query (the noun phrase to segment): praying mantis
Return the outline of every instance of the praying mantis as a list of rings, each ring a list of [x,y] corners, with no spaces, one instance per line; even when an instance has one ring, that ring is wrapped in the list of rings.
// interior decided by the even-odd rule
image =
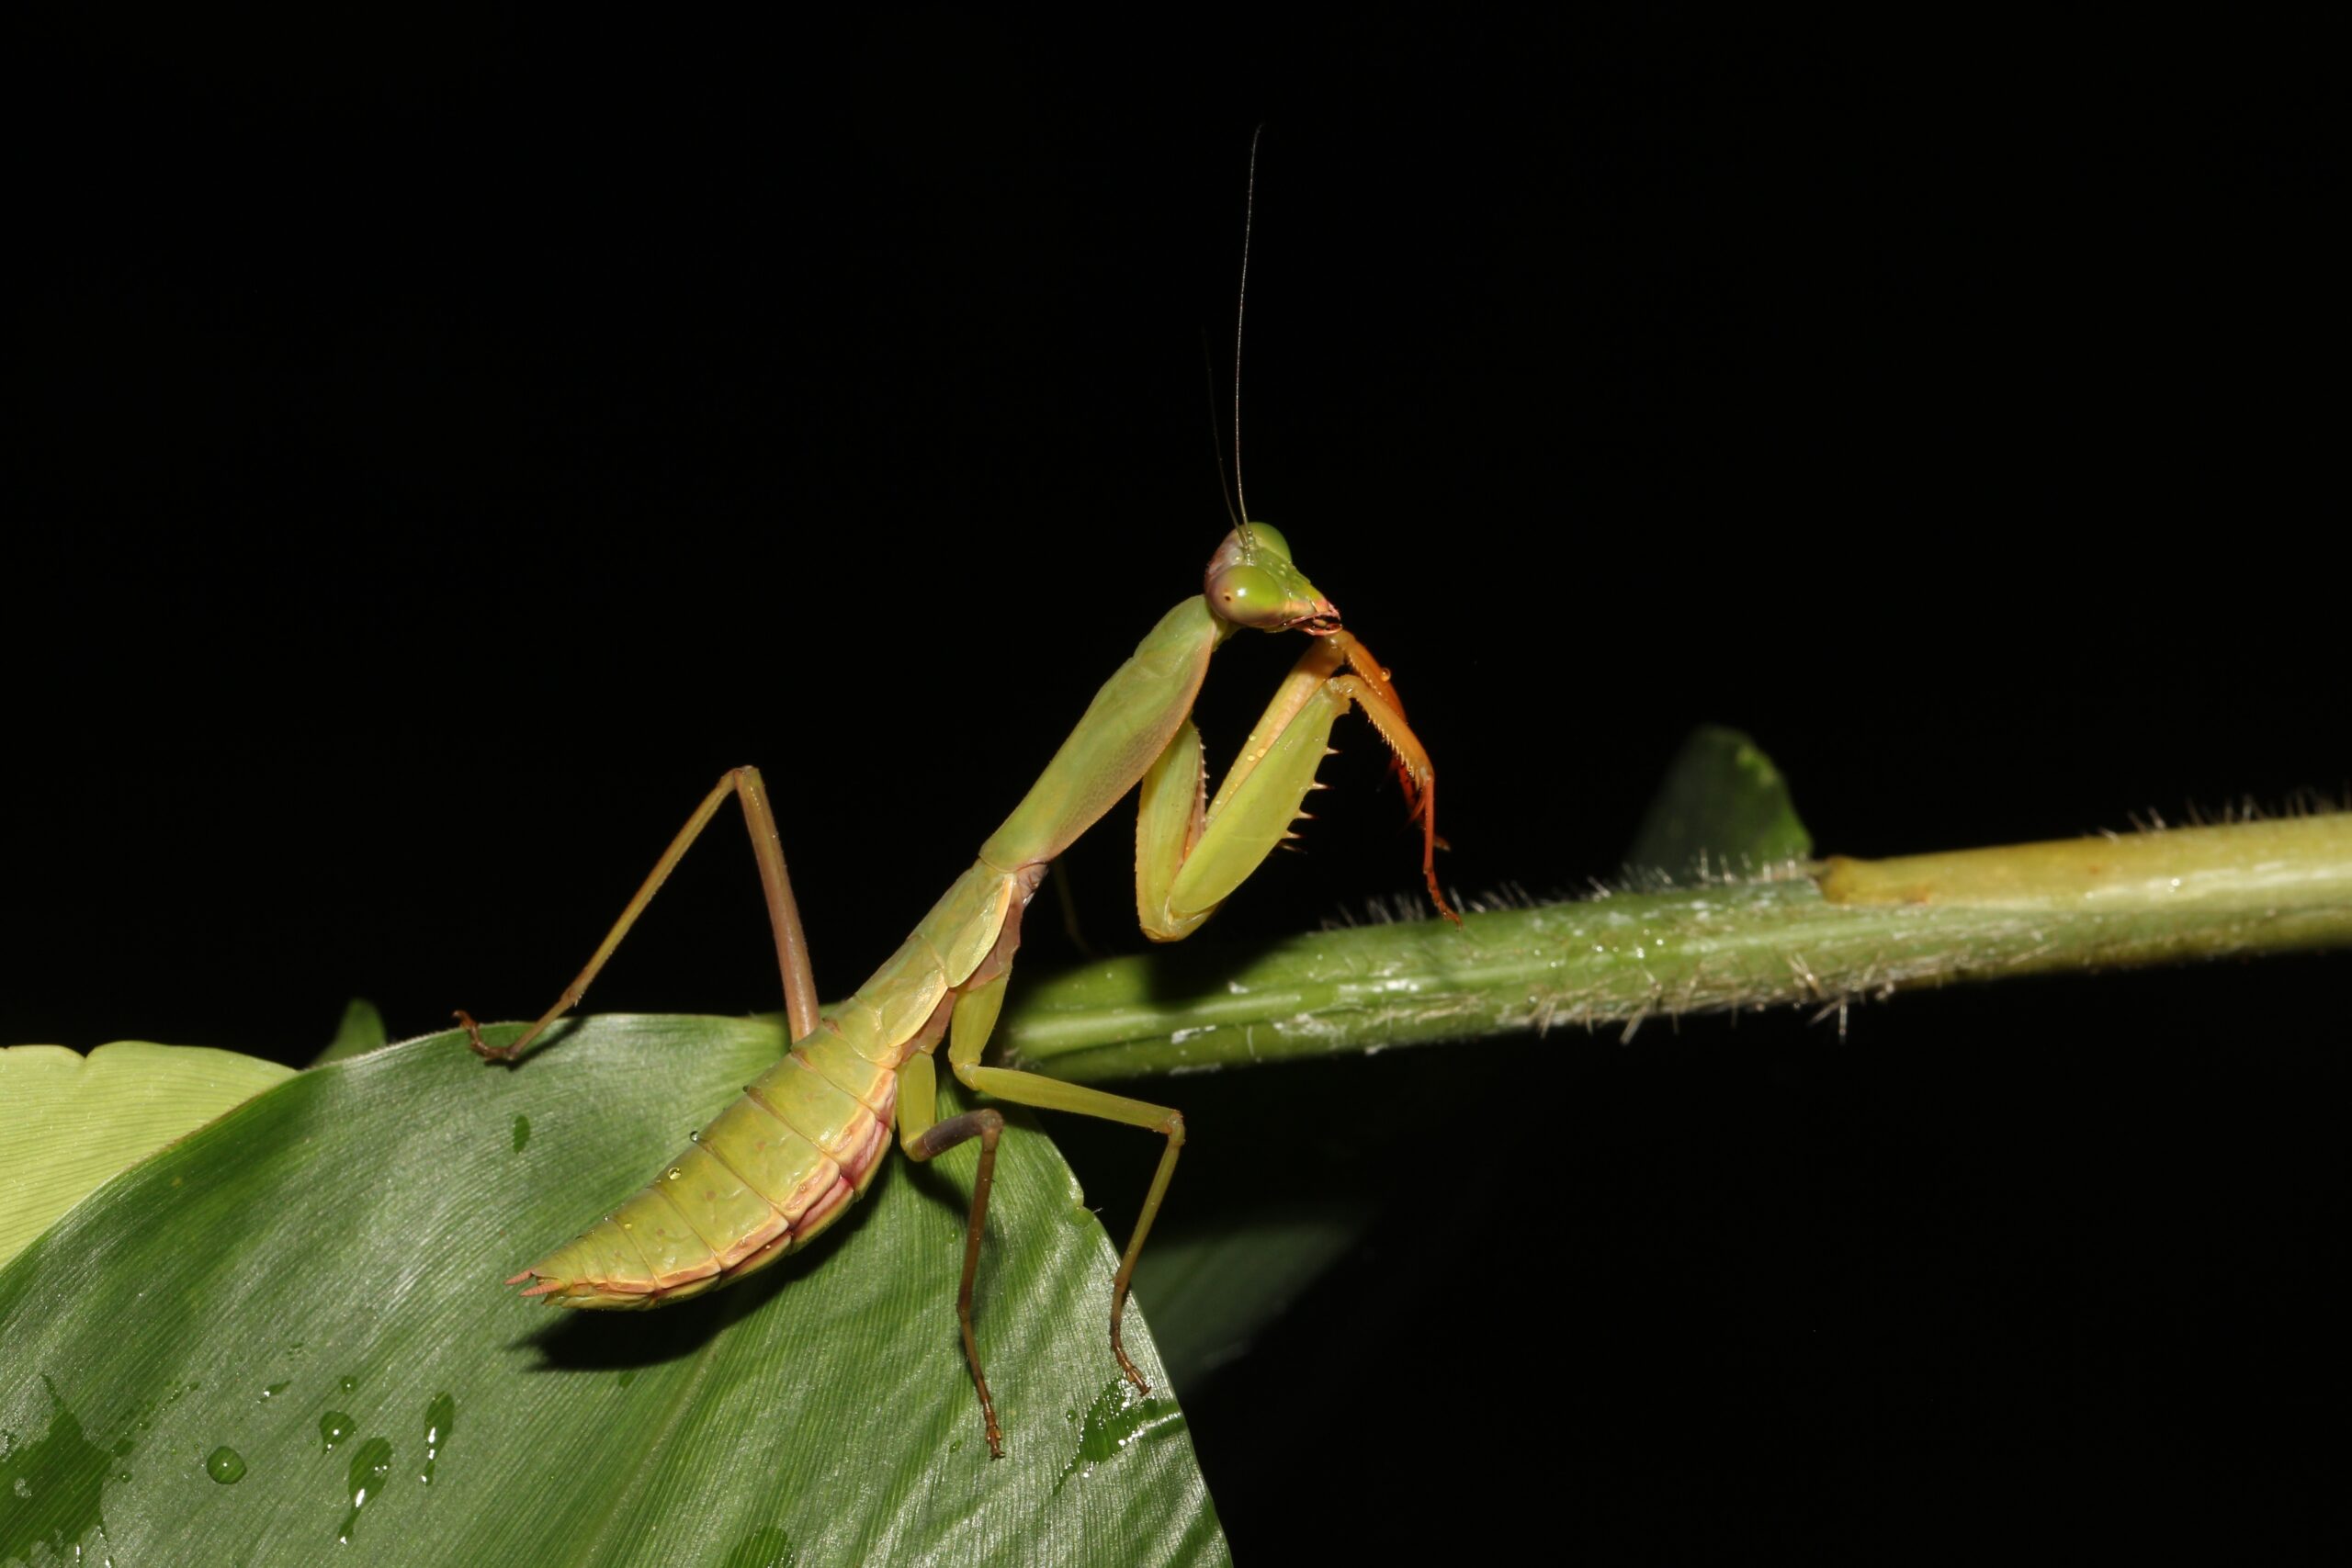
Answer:
[[[1142,1393],[1150,1389],[1123,1344],[1122,1321],[1137,1259],[1164,1200],[1187,1134],[1179,1110],[983,1062],[1027,908],[1053,861],[1138,785],[1136,902],[1145,935],[1168,942],[1191,935],[1292,833],[1339,717],[1353,705],[1385,741],[1422,842],[1421,872],[1434,906],[1459,927],[1435,876],[1434,770],[1384,668],[1299,569],[1281,531],[1249,519],[1238,479],[1238,320],[1237,323],[1234,527],[1209,561],[1202,592],[1172,607],[1099,691],[1037,781],[893,955],[831,1014],[820,1013],[802,926],[764,784],[755,767],[731,769],[702,800],[578,976],[555,1003],[513,1043],[493,1048],[461,1009],[471,1051],[489,1061],[516,1062],[585,992],[676,865],[730,796],[739,799],[751,837],[781,971],[791,1045],[644,1188],[571,1240],[504,1281],[554,1305],[623,1310],[663,1306],[736,1280],[807,1244],[841,1216],[877,1176],[894,1122],[901,1150],[922,1163],[976,1138],[979,1143],[956,1312],[992,1458],[1004,1457],[1003,1437],[975,1335],[972,1304],[1003,1115],[990,1107],[941,1117],[933,1055],[945,1039],[950,1070],[962,1085],[1006,1102],[1130,1124],[1164,1137],[1165,1146],[1114,1278],[1108,1333],[1122,1374]],[[1211,797],[1203,743],[1190,716],[1216,649],[1238,630],[1300,631],[1310,639]]]
[[[1003,1116],[992,1107],[941,1117],[933,1055],[944,1039],[956,1079],[1001,1101],[1133,1124],[1166,1144],[1113,1281],[1109,1339],[1125,1378],[1149,1392],[1121,1338],[1135,1266],[1168,1190],[1187,1134],[1178,1110],[983,1062],[1027,908],[1053,860],[1139,784],[1136,899],[1144,933],[1158,942],[1180,941],[1204,923],[1290,833],[1340,716],[1353,705],[1386,742],[1422,840],[1422,874],[1436,908],[1459,924],[1435,877],[1434,771],[1384,669],[1294,562],[1285,536],[1268,525],[1243,521],[1210,559],[1203,592],[1172,607],[1104,684],[1032,788],[898,950],[837,1010],[820,1015],[806,942],[766,787],[755,767],[730,770],[701,802],[579,975],[552,1007],[509,1045],[492,1046],[461,1010],[472,1051],[488,1060],[515,1062],[583,995],[681,859],[731,795],[740,801],[753,846],[783,981],[792,1046],[634,1196],[509,1280],[529,1296],[572,1308],[639,1309],[664,1305],[733,1281],[797,1249],[827,1228],[876,1179],[894,1124],[901,1149],[921,1163],[974,1138],[980,1143],[956,1311],[992,1457],[1003,1457],[1003,1438],[976,1337],[971,1306]],[[1304,632],[1311,643],[1285,677],[1212,797],[1193,707],[1215,649],[1239,629]]]

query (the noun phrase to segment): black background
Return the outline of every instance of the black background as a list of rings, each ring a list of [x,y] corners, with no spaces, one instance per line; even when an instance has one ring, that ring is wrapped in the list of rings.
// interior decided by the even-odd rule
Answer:
[[[828,995],[880,958],[1009,806],[1102,677],[1196,576],[1224,528],[1210,401],[1227,393],[1248,141],[1263,121],[1241,434],[1249,498],[1396,673],[1442,770],[1450,883],[1564,892],[1612,874],[1655,776],[1694,722],[1740,724],[1781,762],[1823,848],[1868,854],[2051,837],[2346,786],[2337,395],[2346,347],[2313,40],[2233,32],[2068,36],[1984,18],[1889,30],[1498,25],[1365,12],[1310,30],[1188,8],[1090,30],[920,11],[727,27],[410,8],[243,22],[60,10],[11,59],[15,480],[0,580],[10,692],[0,752],[0,1036],[79,1046],[138,1036],[306,1059],[360,994],[403,1036],[549,1000],[705,787],[737,761],[768,770]],[[2321,1235],[2336,1219],[2343,962],[2312,959],[1900,998],[1836,1028],[1782,1016],[1456,1050],[1202,1086],[1193,1143],[1260,1183],[1373,1182],[1391,1216],[1249,1359],[1187,1391],[1204,1466],[1241,1551],[1537,1529],[1570,1551],[1792,1540],[1893,1545],[2059,1510],[2090,1540],[2196,1517],[2291,1534],[2324,1485]],[[596,996],[608,1008],[746,1011],[775,1004],[753,880],[732,840],[684,874]],[[1203,940],[1240,944],[1411,889],[1413,850],[1360,739],[1306,847],[1250,884]],[[1075,856],[1074,886],[1095,941],[1128,942],[1124,826]],[[1262,638],[1221,659],[1208,718],[1228,750],[1292,651]],[[1115,1204],[1148,1161],[1116,1140],[1089,1188]],[[1353,1120],[1391,1156],[1317,1158]],[[1026,962],[1069,956],[1038,920]]]

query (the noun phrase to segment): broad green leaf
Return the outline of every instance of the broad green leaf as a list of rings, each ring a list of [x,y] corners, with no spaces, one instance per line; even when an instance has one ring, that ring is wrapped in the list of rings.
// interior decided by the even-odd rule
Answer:
[[[570,1313],[525,1301],[498,1283],[644,1180],[781,1047],[775,1029],[751,1021],[611,1016],[585,1021],[515,1070],[483,1066],[449,1034],[410,1042],[298,1075],[96,1192],[0,1273],[0,1562],[451,1563],[1215,1562],[1226,1548],[1149,1333],[1131,1309],[1128,1341],[1156,1392],[1130,1396],[1104,1336],[1114,1252],[1049,1140],[1019,1124],[1003,1142],[978,1294],[978,1325],[1010,1457],[989,1460],[952,1310],[974,1154],[969,1145],[924,1169],[895,1158],[863,1203],[818,1243],[743,1284],[651,1314]]]
[[[99,1046],[87,1056],[56,1045],[27,1045],[0,1050],[0,1263],[11,1258],[78,1201],[109,1178],[291,1075],[284,1066],[223,1050],[123,1042]]]
[[[1689,735],[1653,796],[1626,859],[1633,867],[1663,871],[1678,880],[1696,874],[1742,874],[1781,862],[1810,857],[1811,838],[1796,813],[1787,782],[1759,747],[1743,732],[1719,726],[1702,726]]]

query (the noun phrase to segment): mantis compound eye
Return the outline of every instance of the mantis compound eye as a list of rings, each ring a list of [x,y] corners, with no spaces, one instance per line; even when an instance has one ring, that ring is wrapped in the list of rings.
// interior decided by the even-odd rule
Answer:
[[[1279,616],[1285,598],[1272,574],[1253,565],[1237,564],[1211,576],[1206,592],[1219,615],[1244,626],[1280,625]]]

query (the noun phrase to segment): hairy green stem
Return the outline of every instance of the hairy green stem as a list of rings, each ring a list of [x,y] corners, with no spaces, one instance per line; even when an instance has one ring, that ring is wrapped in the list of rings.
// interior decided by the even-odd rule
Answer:
[[[1015,988],[998,1037],[1024,1066],[1089,1081],[1618,1021],[1629,1035],[1651,1016],[1795,1003],[1829,1010],[1905,988],[2029,974],[2352,945],[2352,815],[2330,815],[1871,861],[1838,858],[1787,865],[1779,875],[1472,914],[1459,931],[1440,919],[1303,933],[1254,954],[1179,950],[1103,962]]]

